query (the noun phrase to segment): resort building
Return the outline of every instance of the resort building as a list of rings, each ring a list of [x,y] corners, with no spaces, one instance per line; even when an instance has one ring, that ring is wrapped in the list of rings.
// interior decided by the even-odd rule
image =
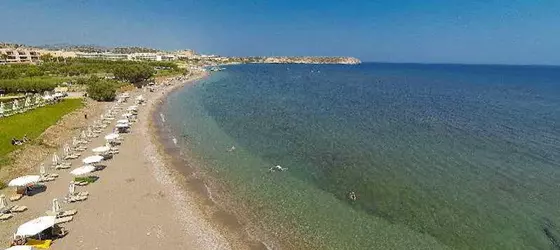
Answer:
[[[112,60],[131,60],[130,56],[129,54],[125,54],[109,53],[108,52],[104,53],[90,53],[80,52],[76,52],[76,56],[79,58],[97,59]]]
[[[38,51],[25,49],[2,48],[0,50],[0,63],[34,63],[40,60],[40,54]]]

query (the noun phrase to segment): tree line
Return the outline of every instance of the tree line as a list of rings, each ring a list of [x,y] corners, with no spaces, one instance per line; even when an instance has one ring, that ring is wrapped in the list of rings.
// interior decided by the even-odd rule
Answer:
[[[88,85],[88,93],[93,99],[107,101],[114,99],[115,94],[108,93],[115,90],[124,83],[130,83],[136,86],[140,86],[153,76],[159,71],[178,73],[184,71],[178,68],[178,65],[172,62],[159,62],[113,61],[94,59],[72,58],[56,58],[49,55],[42,55],[42,63],[36,65],[24,64],[0,65],[0,93],[13,93],[40,92],[53,90],[56,86],[65,80],[75,84]],[[110,75],[114,76],[114,80],[101,78],[95,76],[100,74]]]

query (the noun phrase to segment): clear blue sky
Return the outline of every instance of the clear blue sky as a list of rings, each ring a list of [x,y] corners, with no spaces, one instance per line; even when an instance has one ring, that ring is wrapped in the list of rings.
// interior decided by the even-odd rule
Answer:
[[[0,40],[38,45],[55,43],[92,44],[111,46],[123,46],[134,45],[170,49],[192,48],[199,52],[226,55],[322,55],[331,56],[342,55],[355,56],[367,61],[531,64],[551,64],[560,65],[560,0],[337,0],[310,1],[270,0],[265,1],[247,0],[162,0],[158,1],[126,0],[0,0]]]

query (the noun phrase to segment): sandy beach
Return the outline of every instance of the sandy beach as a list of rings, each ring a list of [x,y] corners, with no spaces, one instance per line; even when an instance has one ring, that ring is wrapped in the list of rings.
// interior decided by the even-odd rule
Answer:
[[[132,97],[142,94],[148,102],[139,108],[138,121],[132,126],[131,133],[124,135],[124,142],[119,148],[120,152],[111,159],[103,162],[107,167],[101,171],[94,173],[101,178],[97,182],[84,187],[77,187],[78,191],[89,191],[89,197],[86,201],[68,204],[62,203],[63,210],[72,209],[78,210],[74,220],[62,225],[70,231],[67,236],[54,242],[51,249],[208,249],[230,249],[230,242],[206,220],[195,199],[177,183],[179,175],[166,165],[165,156],[160,153],[158,143],[151,132],[151,113],[166,94],[183,83],[176,82],[172,85],[151,93],[138,90],[130,93]],[[61,174],[56,181],[46,183],[47,191],[12,203],[29,207],[27,211],[16,215],[10,220],[1,222],[0,235],[3,245],[7,247],[18,225],[31,219],[45,215],[54,197],[60,200],[67,194],[68,185],[73,177],[68,173],[72,169],[81,166],[81,160],[91,154],[91,149],[105,144],[103,136],[111,132],[114,125],[114,121],[98,138],[94,138],[88,145],[88,150],[84,152],[80,158],[72,161],[72,168],[68,170],[50,170],[49,172]],[[205,73],[198,73],[191,76],[185,84],[205,76]],[[50,166],[50,156],[44,160],[46,166]],[[8,188],[2,193],[10,193],[14,191]],[[125,106],[132,105],[133,97]]]

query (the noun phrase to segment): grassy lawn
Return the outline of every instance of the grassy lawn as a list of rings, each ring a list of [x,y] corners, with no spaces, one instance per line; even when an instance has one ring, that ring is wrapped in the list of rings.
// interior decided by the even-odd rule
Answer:
[[[81,99],[67,99],[59,103],[35,109],[26,113],[16,115],[4,118],[0,118],[0,166],[5,164],[9,160],[5,157],[19,146],[11,146],[11,140],[13,137],[20,139],[25,135],[27,135],[29,139],[34,140],[48,128],[56,123],[62,116],[83,106]]]

